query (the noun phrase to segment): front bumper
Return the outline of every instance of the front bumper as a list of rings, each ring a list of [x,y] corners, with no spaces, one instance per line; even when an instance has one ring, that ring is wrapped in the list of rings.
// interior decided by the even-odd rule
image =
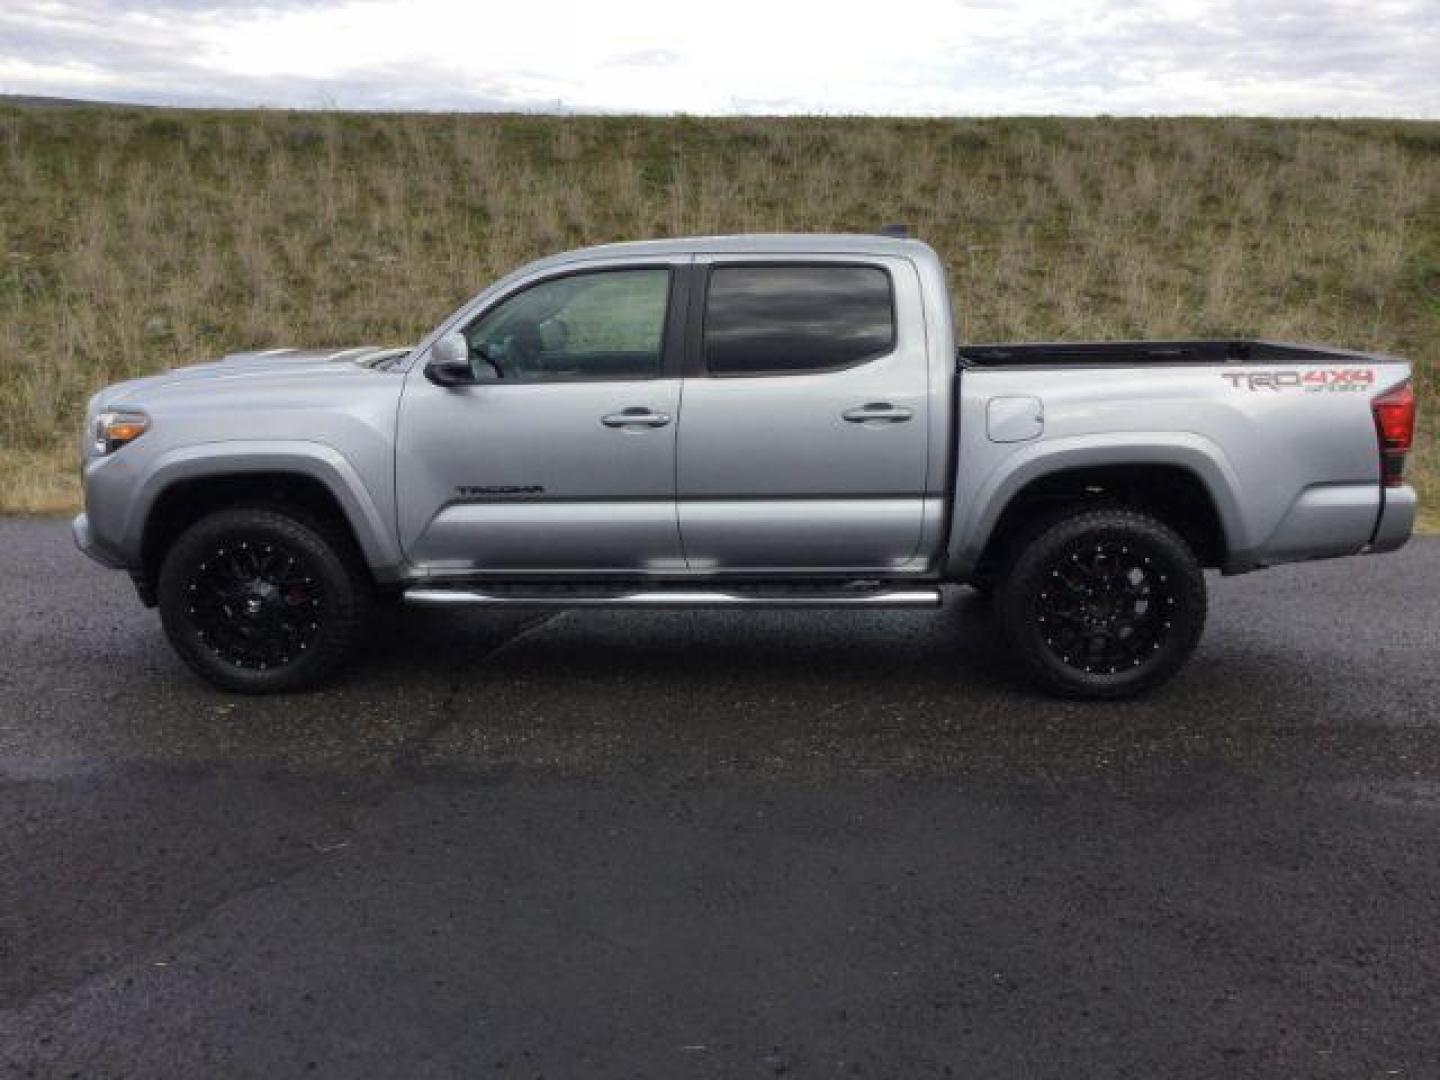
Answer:
[[[86,555],[103,566],[113,569],[124,569],[126,564],[118,555],[107,550],[98,543],[90,527],[88,516],[82,512],[72,520],[72,535],[79,550]]]

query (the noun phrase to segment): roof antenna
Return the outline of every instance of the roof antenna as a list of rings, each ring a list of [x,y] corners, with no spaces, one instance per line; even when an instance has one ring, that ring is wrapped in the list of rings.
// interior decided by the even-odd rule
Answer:
[[[908,239],[910,236],[908,229],[904,224],[887,224],[880,227],[877,231],[877,235],[899,239]]]

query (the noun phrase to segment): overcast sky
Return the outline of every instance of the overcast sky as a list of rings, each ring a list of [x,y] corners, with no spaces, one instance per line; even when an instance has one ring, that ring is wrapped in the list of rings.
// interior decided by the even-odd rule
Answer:
[[[893,0],[889,3],[797,0],[589,0],[519,0],[0,0],[0,92],[188,105],[371,109],[503,109],[671,113],[1090,114],[1214,113],[1440,117],[1440,0]]]

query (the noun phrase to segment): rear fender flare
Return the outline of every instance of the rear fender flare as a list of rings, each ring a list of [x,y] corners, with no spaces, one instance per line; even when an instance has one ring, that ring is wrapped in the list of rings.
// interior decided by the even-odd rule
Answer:
[[[1189,433],[1124,433],[1111,436],[1090,435],[1055,439],[1025,446],[1007,457],[968,493],[957,500],[946,558],[946,577],[963,579],[974,570],[1000,518],[1015,496],[1032,482],[1057,473],[1092,467],[1164,465],[1183,468],[1199,478],[1214,504],[1224,536],[1227,570],[1244,568],[1252,543],[1244,529],[1244,516],[1236,493],[1240,490],[1238,475],[1219,446],[1202,436]],[[965,467],[962,453],[961,477]]]

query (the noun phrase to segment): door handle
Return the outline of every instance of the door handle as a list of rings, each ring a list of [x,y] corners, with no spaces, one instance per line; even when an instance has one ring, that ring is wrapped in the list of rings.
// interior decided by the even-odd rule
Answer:
[[[849,409],[842,413],[842,417],[845,421],[855,423],[899,423],[909,421],[913,416],[913,410],[905,407],[897,407],[885,402],[873,402],[865,405]]]
[[[632,407],[603,416],[600,422],[605,426],[612,428],[622,428],[638,426],[654,428],[662,427],[672,422],[669,414],[655,412],[645,407]]]

